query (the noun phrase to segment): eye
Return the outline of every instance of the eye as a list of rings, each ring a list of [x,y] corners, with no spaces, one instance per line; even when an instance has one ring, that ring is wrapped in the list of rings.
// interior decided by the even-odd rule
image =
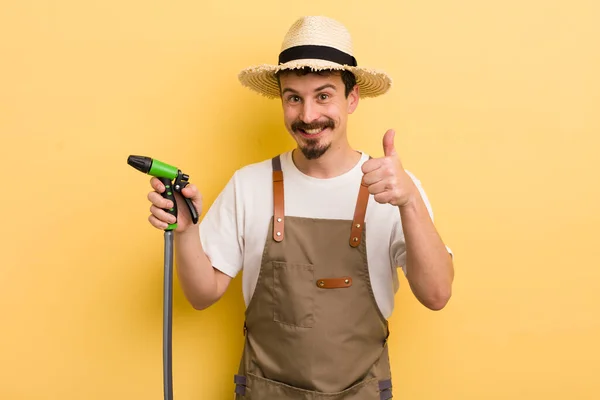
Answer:
[[[299,102],[300,101],[300,97],[296,95],[292,95],[288,97],[288,102],[293,103]]]
[[[325,93],[320,93],[322,94],[319,94],[318,98],[320,99],[318,100],[324,101],[328,99],[330,97],[329,94]]]

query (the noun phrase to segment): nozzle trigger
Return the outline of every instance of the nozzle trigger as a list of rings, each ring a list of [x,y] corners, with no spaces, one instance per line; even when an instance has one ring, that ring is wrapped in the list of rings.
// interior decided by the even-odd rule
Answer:
[[[184,174],[179,171],[174,183],[174,187],[175,191],[181,194],[181,190],[188,185],[189,181],[189,175]],[[197,224],[199,218],[198,213],[191,200],[188,198],[182,195],[185,201],[191,216],[193,224]]]
[[[199,218],[198,213],[190,198],[186,197],[181,193],[182,189],[188,185],[189,176],[178,171],[178,175],[173,183],[167,178],[159,178],[165,187],[166,190],[162,193],[163,197],[169,200],[173,203],[173,208],[164,210],[177,218],[178,216],[178,212],[177,203],[174,194],[174,192],[180,193],[184,199],[191,216],[192,222],[197,225]],[[169,225],[165,230],[171,230],[176,229],[177,223]]]

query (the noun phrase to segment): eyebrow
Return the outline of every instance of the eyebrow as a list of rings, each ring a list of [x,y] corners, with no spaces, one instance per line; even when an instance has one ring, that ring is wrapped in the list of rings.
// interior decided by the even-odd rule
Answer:
[[[323,85],[315,89],[314,91],[317,92],[321,91],[327,88],[330,88],[334,90],[335,92],[336,88],[333,84],[328,83],[328,84]],[[282,90],[282,95],[286,93],[287,92],[289,92],[297,94],[298,92],[295,90],[291,88],[286,88]]]
[[[335,92],[336,88],[333,84],[331,84],[329,83],[315,89],[315,92],[321,91],[327,88],[330,88],[334,90]]]
[[[282,95],[286,93],[287,92],[295,93],[297,94],[298,92],[290,88],[286,88],[282,91]]]

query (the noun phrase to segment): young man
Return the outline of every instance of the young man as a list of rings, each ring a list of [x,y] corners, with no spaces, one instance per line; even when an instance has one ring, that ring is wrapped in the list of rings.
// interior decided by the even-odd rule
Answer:
[[[240,74],[242,84],[266,96],[281,99],[285,126],[297,143],[296,149],[238,170],[205,215],[199,229],[191,224],[187,215],[180,213],[175,242],[179,277],[186,296],[196,309],[208,308],[222,296],[233,278],[243,269],[243,292],[246,305],[244,350],[235,380],[236,399],[318,399],[320,394],[329,393],[328,399],[389,399],[393,395],[387,347],[389,318],[397,285],[397,267],[401,267],[417,300],[432,310],[442,309],[450,299],[453,276],[452,258],[435,229],[428,200],[417,179],[405,171],[394,146],[394,133],[391,129],[383,135],[383,157],[373,158],[351,147],[346,136],[348,116],[356,110],[360,97],[374,97],[385,93],[392,83],[385,73],[359,68],[352,54],[351,37],[342,24],[325,17],[305,17],[295,22],[285,36],[277,67],[264,65],[247,69]],[[159,193],[165,189],[155,177],[148,198],[152,202],[150,223],[161,230],[173,219],[161,209],[172,207]],[[182,191],[201,210],[201,195],[192,184]]]

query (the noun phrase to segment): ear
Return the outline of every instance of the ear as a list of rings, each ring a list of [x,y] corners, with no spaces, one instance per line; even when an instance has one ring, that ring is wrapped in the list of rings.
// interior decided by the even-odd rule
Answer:
[[[355,85],[351,92],[349,94],[347,98],[348,102],[348,114],[352,114],[354,112],[358,105],[359,101],[359,90],[360,90],[358,85]]]

